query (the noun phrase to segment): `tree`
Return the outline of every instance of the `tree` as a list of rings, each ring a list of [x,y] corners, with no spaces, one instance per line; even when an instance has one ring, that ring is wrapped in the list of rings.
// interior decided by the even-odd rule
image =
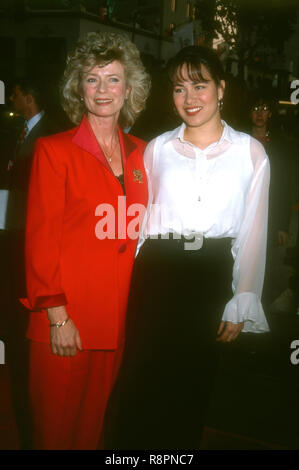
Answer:
[[[217,37],[215,18],[216,6],[216,0],[197,0],[194,4],[195,11],[194,12],[195,19],[198,19],[200,22],[203,41],[206,45],[211,45],[213,40],[213,39]]]
[[[228,45],[231,51],[235,53],[238,57],[241,71],[244,64],[254,59],[258,58],[261,64],[267,66],[267,59],[273,54],[282,54],[285,42],[289,39],[293,31],[294,26],[297,20],[297,15],[299,7],[298,0],[198,0],[195,2],[196,8],[196,15],[200,19],[207,41],[220,36]]]

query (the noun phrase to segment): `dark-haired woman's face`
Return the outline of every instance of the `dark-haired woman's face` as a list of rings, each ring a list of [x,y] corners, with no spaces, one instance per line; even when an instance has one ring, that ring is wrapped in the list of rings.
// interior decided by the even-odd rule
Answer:
[[[225,82],[221,81],[220,85],[217,85],[211,76],[207,68],[203,64],[201,67],[201,73],[204,80],[198,81],[194,81],[189,76],[187,66],[183,65],[180,75],[175,78],[173,84],[173,96],[174,104],[179,115],[188,127],[199,127],[209,122],[214,119],[219,119],[219,102],[223,97]]]
[[[268,121],[271,116],[271,112],[269,106],[262,101],[261,101],[255,105],[251,110],[250,116],[253,126],[260,128],[266,128],[267,126]]]

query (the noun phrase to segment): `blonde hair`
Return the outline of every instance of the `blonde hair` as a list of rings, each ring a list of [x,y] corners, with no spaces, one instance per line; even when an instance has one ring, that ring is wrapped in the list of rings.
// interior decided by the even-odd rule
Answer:
[[[126,85],[130,90],[128,97],[125,101],[120,113],[119,122],[123,127],[131,126],[135,121],[137,117],[145,107],[145,103],[149,93],[150,87],[150,77],[146,72],[140,58],[140,54],[136,46],[130,41],[126,35],[120,33],[102,32],[92,32],[87,35],[85,40],[78,43],[75,49],[68,56],[67,63],[61,88],[62,102],[62,106],[73,123],[79,124],[86,109],[81,97],[82,93],[82,88],[81,88],[83,73],[88,68],[92,68],[97,65],[106,65],[115,60],[119,61],[123,65],[125,74]]]

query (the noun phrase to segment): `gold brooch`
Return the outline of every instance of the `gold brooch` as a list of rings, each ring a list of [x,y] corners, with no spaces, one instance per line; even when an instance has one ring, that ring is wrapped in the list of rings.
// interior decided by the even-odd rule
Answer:
[[[135,169],[133,170],[134,180],[134,181],[139,183],[143,183],[143,175],[141,170]]]

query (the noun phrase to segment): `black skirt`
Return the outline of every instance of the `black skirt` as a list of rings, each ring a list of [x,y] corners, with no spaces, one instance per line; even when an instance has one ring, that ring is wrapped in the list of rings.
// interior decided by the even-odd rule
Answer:
[[[172,239],[149,239],[143,244],[135,262],[128,306],[126,342],[122,366],[108,405],[105,426],[105,448],[110,449],[185,449],[198,448],[204,423],[204,415],[207,408],[218,357],[217,332],[225,304],[232,297],[232,270],[231,239],[205,239],[201,250],[184,250],[185,239],[176,240]]]

